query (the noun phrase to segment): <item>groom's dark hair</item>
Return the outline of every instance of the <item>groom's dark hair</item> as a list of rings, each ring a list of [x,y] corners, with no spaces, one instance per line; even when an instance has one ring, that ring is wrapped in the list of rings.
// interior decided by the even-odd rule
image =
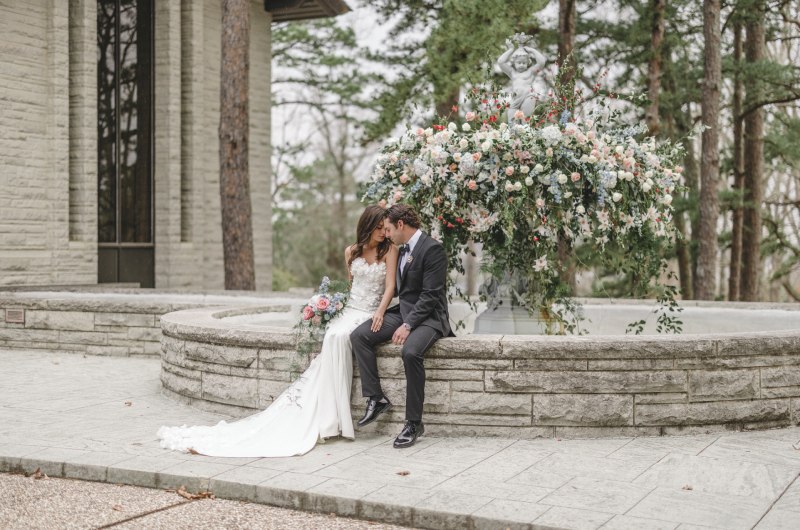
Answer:
[[[403,220],[404,224],[416,228],[420,228],[420,221],[418,216],[414,209],[407,205],[401,204],[396,204],[387,209],[387,219],[394,225],[396,225],[398,221]]]

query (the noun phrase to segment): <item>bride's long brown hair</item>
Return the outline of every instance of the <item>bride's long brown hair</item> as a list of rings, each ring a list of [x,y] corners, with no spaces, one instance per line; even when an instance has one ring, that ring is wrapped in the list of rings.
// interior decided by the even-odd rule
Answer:
[[[387,210],[377,205],[368,205],[358,220],[356,231],[356,243],[352,245],[349,259],[347,264],[349,269],[355,259],[362,256],[366,245],[370,242],[371,236],[373,232],[384,220],[387,216]],[[380,260],[389,250],[392,241],[388,237],[377,246],[377,259]]]

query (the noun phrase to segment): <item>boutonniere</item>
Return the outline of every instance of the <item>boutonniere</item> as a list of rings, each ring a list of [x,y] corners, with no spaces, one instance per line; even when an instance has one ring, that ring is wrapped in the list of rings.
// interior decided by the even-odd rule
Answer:
[[[413,256],[410,254],[409,254],[406,259],[406,263],[410,265],[413,261]]]

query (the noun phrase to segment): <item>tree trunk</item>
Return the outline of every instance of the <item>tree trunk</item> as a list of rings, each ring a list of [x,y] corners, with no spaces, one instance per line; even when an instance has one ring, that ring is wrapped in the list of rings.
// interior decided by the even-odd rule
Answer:
[[[562,74],[560,81],[565,90],[571,92],[571,88],[575,74],[574,69],[575,63],[571,56],[574,49],[576,25],[576,0],[559,0],[559,30],[558,53],[557,61],[562,70]]]
[[[650,135],[656,136],[660,129],[659,102],[661,83],[660,79],[663,59],[662,52],[662,46],[665,30],[665,21],[664,16],[666,0],[651,0],[653,19],[651,38],[651,55],[648,67],[648,95],[650,102],[645,112],[645,119]]]
[[[452,110],[458,106],[460,94],[460,88],[456,87],[453,91],[440,101],[436,102],[436,115],[442,117],[446,117],[452,114],[456,117],[457,113]]]
[[[733,190],[736,195],[732,218],[729,278],[728,285],[728,300],[737,301],[740,297],[740,287],[742,248],[742,227],[743,219],[742,196],[744,184],[743,135],[743,122],[740,116],[743,108],[743,89],[740,69],[743,54],[742,25],[741,20],[737,19],[733,23],[734,33],[734,61],[735,65],[732,103],[733,125]]]
[[[688,262],[688,268],[686,272],[690,280],[692,287],[685,295],[685,299],[695,299],[694,292],[696,288],[697,248],[697,241],[699,233],[698,218],[696,211],[698,197],[699,179],[694,140],[689,138],[685,143],[684,174],[685,183],[688,190],[686,196],[687,204],[684,210],[688,216],[689,226],[687,231],[686,246]],[[688,123],[682,123],[677,128],[684,136],[688,131]],[[690,110],[685,117],[687,121],[691,119]],[[684,230],[688,227],[684,223]]]
[[[760,246],[762,230],[761,208],[763,199],[764,149],[763,137],[764,131],[764,109],[759,106],[744,118],[744,204],[742,246],[742,263],[740,293],[740,299],[744,301],[757,301],[759,297]],[[755,15],[749,18],[746,24],[745,54],[747,63],[755,63],[765,59],[765,30],[762,16]],[[748,77],[747,100],[749,104],[757,104],[761,99],[758,80]],[[764,13],[763,2],[758,2],[751,8],[758,13]]]
[[[676,211],[674,218],[675,225],[682,237],[676,241],[676,250],[679,272],[679,277],[681,294],[683,299],[693,299],[691,263],[689,247],[686,237],[686,225],[683,211]]]
[[[220,143],[220,183],[225,283],[225,289],[250,290],[255,289],[254,260],[248,158],[249,117],[248,100],[250,10],[250,0],[222,0],[221,80],[219,137]]]
[[[559,33],[557,62],[560,68],[560,74],[559,81],[562,92],[569,100],[573,100],[575,69],[575,62],[572,55],[575,43],[576,19],[576,0],[559,0]],[[570,287],[570,291],[573,296],[576,290],[576,267],[574,257],[570,251],[569,243],[563,238],[558,241],[558,258],[565,268],[560,274],[562,281]]]
[[[695,285],[695,298],[702,300],[713,300],[716,292],[717,227],[719,214],[718,198],[719,180],[719,117],[721,78],[720,33],[720,0],[704,0],[703,10],[704,26],[704,76],[701,105],[704,129],[702,133],[701,175],[701,189],[699,205],[699,235],[697,275]]]

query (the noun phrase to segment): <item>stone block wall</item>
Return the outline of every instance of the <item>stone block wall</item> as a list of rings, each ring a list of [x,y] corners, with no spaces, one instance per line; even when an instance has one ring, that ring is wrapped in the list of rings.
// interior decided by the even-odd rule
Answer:
[[[94,25],[84,23],[87,19],[94,24],[96,2],[88,0],[53,1],[32,0],[0,3],[0,112],[0,165],[3,169],[0,179],[0,285],[35,284],[93,283],[97,281],[96,239],[96,152],[96,44]]]
[[[41,302],[22,304],[18,302],[6,305],[0,299],[0,349],[39,350],[81,352],[92,355],[131,356],[135,355],[156,356],[160,354],[161,331],[159,321],[160,315],[170,308],[124,306],[113,307],[89,304]],[[20,309],[24,311],[24,323],[8,323],[5,318],[7,309]]]
[[[461,436],[558,437],[636,436],[763,428],[800,424],[800,331],[722,335],[639,337],[472,336],[440,340],[426,356],[425,420],[431,432]],[[305,367],[309,360],[294,353],[294,333],[276,328],[257,331],[226,329],[222,320],[211,318],[212,309],[175,312],[162,317],[162,381],[168,393],[201,408],[241,416],[265,408]],[[399,346],[383,345],[377,355],[384,391],[395,407],[366,429],[396,433],[404,419],[405,377]],[[352,388],[352,414],[357,419],[363,412],[365,400],[361,395],[357,366]]]
[[[186,0],[171,2],[156,0],[156,145],[155,190],[156,218],[156,288],[224,289],[224,279],[219,182],[219,114],[221,35],[221,0]],[[251,6],[250,89],[250,117],[249,160],[256,280],[257,290],[270,290],[272,283],[271,269],[272,259],[270,130],[271,124],[271,15],[264,10],[263,3],[253,1]]]

